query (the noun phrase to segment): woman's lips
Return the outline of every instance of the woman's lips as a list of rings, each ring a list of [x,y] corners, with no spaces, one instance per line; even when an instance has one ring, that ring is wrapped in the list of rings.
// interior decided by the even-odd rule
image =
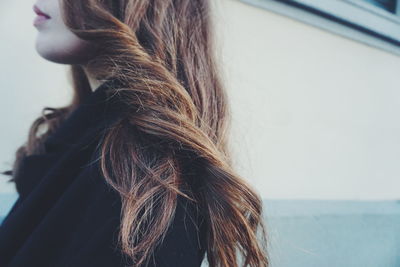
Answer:
[[[33,7],[34,12],[38,15],[35,18],[33,22],[34,26],[37,26],[50,19],[51,17],[42,11],[35,5]]]
[[[34,5],[33,8],[34,12],[38,15],[45,16],[43,17],[50,18],[50,16],[42,11],[38,6]]]

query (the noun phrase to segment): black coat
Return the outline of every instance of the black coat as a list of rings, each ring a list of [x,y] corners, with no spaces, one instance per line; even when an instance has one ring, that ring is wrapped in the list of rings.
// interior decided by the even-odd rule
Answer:
[[[113,80],[109,80],[100,86],[62,123],[60,128],[45,141],[46,153],[26,156],[22,162],[16,185],[19,197],[0,227],[0,267],[77,267],[126,266],[130,261],[121,255],[116,245],[120,221],[121,203],[119,195],[105,181],[99,171],[99,161],[96,146],[105,126],[118,116],[122,108],[119,102],[106,98],[106,90]],[[149,266],[188,267],[200,266],[205,253],[203,226],[198,230],[198,215],[185,199],[179,196],[177,211],[173,222],[163,242],[157,247]]]

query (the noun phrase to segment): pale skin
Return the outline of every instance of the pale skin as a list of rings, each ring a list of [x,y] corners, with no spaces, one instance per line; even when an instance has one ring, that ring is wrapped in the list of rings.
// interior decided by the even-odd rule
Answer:
[[[86,41],[79,38],[68,29],[63,21],[61,16],[60,3],[61,0],[37,0],[35,4],[40,10],[50,16],[50,18],[40,24],[35,26],[38,32],[35,44],[35,48],[39,55],[45,59],[55,63],[64,64],[78,64],[82,66],[88,78],[92,90],[94,90],[103,83],[91,75],[85,66],[88,60],[94,56],[93,51],[93,45]]]

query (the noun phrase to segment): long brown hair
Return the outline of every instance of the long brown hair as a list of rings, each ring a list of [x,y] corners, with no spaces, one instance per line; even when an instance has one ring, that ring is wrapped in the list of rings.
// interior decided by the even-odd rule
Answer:
[[[67,26],[79,37],[95,44],[98,50],[97,56],[84,65],[99,79],[115,79],[121,82],[122,87],[116,88],[130,110],[110,128],[102,141],[100,166],[105,179],[120,194],[122,202],[121,221],[119,236],[122,251],[132,259],[136,267],[146,262],[156,245],[166,232],[174,214],[179,194],[196,203],[205,218],[207,229],[206,234],[208,266],[239,266],[238,259],[242,254],[243,266],[268,266],[266,230],[263,223],[262,200],[255,190],[233,170],[228,144],[229,114],[227,98],[215,59],[210,4],[208,0],[90,0],[84,1],[62,0],[63,18]],[[80,103],[91,88],[81,65],[72,65],[70,70],[74,89],[74,98],[70,105],[60,108],[44,108],[42,116],[35,121],[31,127],[27,143],[18,149],[13,169],[17,168],[19,159],[25,155],[39,152],[43,149],[42,142],[47,135],[56,129],[69,112]],[[195,183],[190,183],[182,170],[187,166],[196,171]],[[47,132],[40,136],[36,135],[42,125],[47,125]],[[149,221],[153,222],[151,229],[142,227]],[[46,110],[53,111],[44,115]]]

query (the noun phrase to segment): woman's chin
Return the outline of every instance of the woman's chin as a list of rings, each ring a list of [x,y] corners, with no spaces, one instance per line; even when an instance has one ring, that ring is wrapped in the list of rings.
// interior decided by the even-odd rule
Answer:
[[[89,60],[88,56],[90,55],[90,48],[89,50],[85,47],[75,44],[67,46],[59,45],[54,42],[52,43],[38,37],[35,44],[35,49],[38,54],[43,58],[48,61],[55,63],[64,64],[83,64]]]

